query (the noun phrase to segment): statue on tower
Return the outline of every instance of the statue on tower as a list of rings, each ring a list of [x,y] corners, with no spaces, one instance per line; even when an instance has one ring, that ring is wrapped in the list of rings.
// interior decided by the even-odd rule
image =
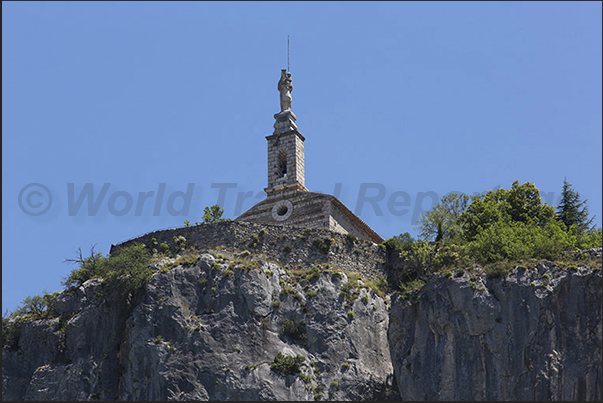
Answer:
[[[291,97],[292,85],[291,73],[288,73],[285,69],[281,69],[281,76],[277,87],[280,94],[280,102],[281,112],[283,112],[291,109],[292,95]]]
[[[292,84],[291,73],[288,73],[286,69],[281,69],[281,76],[279,80],[277,88],[280,94],[280,105],[281,111],[274,115],[275,121],[274,126],[274,134],[278,134],[287,132],[298,129],[295,123],[297,118],[291,110],[291,106],[292,98],[291,94],[292,88]]]

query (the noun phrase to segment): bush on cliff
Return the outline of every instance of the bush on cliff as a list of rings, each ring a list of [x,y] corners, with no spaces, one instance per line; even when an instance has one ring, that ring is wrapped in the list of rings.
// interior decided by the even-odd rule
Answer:
[[[104,270],[104,265],[108,259],[99,252],[95,252],[92,246],[89,256],[84,257],[80,248],[78,249],[76,258],[72,259],[65,259],[65,262],[72,263],[79,265],[77,269],[72,270],[68,277],[61,282],[66,288],[70,288],[74,286],[80,287],[88,279],[103,277],[106,273]]]
[[[92,249],[89,257],[83,257],[80,249],[78,255],[75,259],[66,259],[66,261],[79,264],[79,268],[73,270],[67,278],[62,283],[68,288],[81,285],[86,281],[93,278],[102,278],[107,280],[111,284],[117,285],[123,292],[133,292],[143,286],[148,279],[152,275],[153,271],[149,266],[152,256],[150,251],[143,244],[133,245],[119,249],[114,255],[107,257],[103,256]]]
[[[274,360],[270,367],[271,369],[279,372],[285,375],[289,375],[299,373],[301,364],[305,361],[305,357],[300,355],[292,356],[286,356],[280,352],[274,357]]]
[[[602,228],[588,228],[592,220],[587,217],[587,210],[576,194],[573,200],[574,210],[568,201],[561,206],[557,215],[554,207],[542,202],[539,191],[533,183],[527,182],[521,185],[516,180],[509,189],[500,189],[472,197],[468,204],[469,196],[462,194],[446,195],[429,211],[421,217],[419,231],[423,239],[416,240],[406,233],[387,239],[383,244],[390,252],[396,250],[401,258],[400,279],[403,283],[427,277],[431,274],[442,269],[467,266],[474,264],[487,265],[498,262],[511,266],[516,262],[532,259],[556,260],[562,257],[565,251],[597,247],[602,245]],[[582,207],[581,214],[561,214],[567,211],[571,212]],[[564,192],[568,193],[568,184],[564,181]],[[573,222],[569,217],[577,216]]]

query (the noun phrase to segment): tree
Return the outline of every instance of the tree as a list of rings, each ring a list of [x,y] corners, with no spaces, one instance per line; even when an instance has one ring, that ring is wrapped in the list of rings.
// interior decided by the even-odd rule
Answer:
[[[533,183],[529,182],[519,185],[518,181],[514,181],[511,188],[507,190],[503,189],[491,190],[484,196],[475,196],[469,205],[459,218],[462,224],[465,238],[471,242],[478,234],[499,222],[512,223],[512,222],[538,226],[542,228],[555,220],[555,208],[541,201],[539,191]]]
[[[228,221],[227,219],[221,218],[224,212],[224,210],[217,204],[210,207],[208,206],[204,207],[203,222],[207,224],[210,223]]]
[[[541,227],[545,226],[555,218],[555,214],[554,207],[542,203],[539,190],[533,182],[527,182],[521,185],[516,179],[513,183],[506,196],[506,201],[508,204],[506,213],[511,220],[517,222],[522,222],[528,224],[532,223]]]
[[[52,305],[56,298],[56,294],[51,294],[45,291],[43,296],[39,295],[29,296],[24,299],[19,307],[15,311],[10,314],[10,317],[15,317],[28,315],[35,319],[44,319],[52,316],[53,312]]]
[[[92,278],[101,277],[105,274],[104,270],[107,259],[99,252],[95,252],[94,247],[92,245],[89,257],[84,257],[80,248],[78,248],[76,259],[65,259],[65,262],[72,263],[79,265],[77,269],[72,270],[68,277],[62,280],[61,283],[68,288],[75,286],[79,287],[86,281]]]
[[[462,236],[462,228],[459,221],[459,217],[468,206],[469,196],[463,193],[451,193],[441,197],[440,201],[429,211],[423,214],[419,221],[421,225],[419,226],[420,236],[427,240],[434,240],[437,242],[447,239],[453,239]]]
[[[594,216],[590,219],[588,219],[589,213],[586,204],[587,200],[581,201],[579,193],[573,189],[571,184],[564,178],[560,204],[557,208],[557,217],[565,225],[568,230],[575,224],[578,234],[582,234],[590,229]]]

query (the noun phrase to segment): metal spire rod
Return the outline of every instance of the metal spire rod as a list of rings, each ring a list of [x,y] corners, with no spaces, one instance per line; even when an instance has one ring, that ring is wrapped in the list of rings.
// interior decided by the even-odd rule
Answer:
[[[289,36],[288,34],[287,41],[287,71],[291,71],[289,69]]]

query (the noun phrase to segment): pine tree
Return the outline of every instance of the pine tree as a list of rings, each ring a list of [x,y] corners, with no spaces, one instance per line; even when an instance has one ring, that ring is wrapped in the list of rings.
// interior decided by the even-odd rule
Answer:
[[[211,207],[207,206],[204,209],[203,220],[204,224],[217,222],[230,221],[230,220],[222,218],[224,211],[217,203]]]
[[[563,189],[562,191],[560,204],[557,208],[557,216],[562,223],[564,223],[568,230],[573,225],[575,225],[579,234],[583,233],[590,229],[591,224],[595,217],[588,219],[589,213],[586,204],[587,200],[581,201],[579,193],[573,189],[571,184],[564,177]]]

